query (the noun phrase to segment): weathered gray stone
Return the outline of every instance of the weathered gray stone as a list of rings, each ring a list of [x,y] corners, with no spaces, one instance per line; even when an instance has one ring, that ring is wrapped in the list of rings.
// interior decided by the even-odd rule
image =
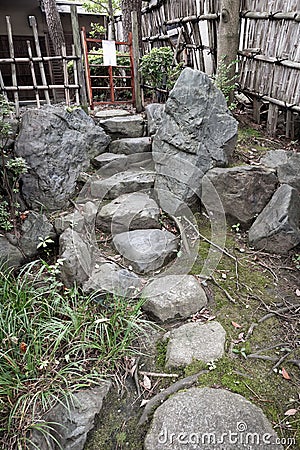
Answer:
[[[90,201],[87,201],[80,209],[80,210],[84,218],[85,224],[89,226],[93,226],[95,225],[96,217],[98,209],[98,206],[94,203]]]
[[[55,219],[54,224],[55,229],[58,234],[59,234],[63,233],[66,229],[70,227],[71,228],[77,232],[80,233],[83,231],[84,227],[84,218],[80,212],[75,210],[73,213],[64,213]]]
[[[86,442],[88,432],[93,428],[96,415],[102,410],[103,402],[109,391],[111,386],[111,382],[101,382],[99,386],[92,388],[80,391],[74,394],[73,403],[70,402],[70,406],[64,405],[60,403],[47,413],[44,418],[46,422],[50,422],[53,429],[53,439],[37,431],[33,431],[31,438],[33,444],[29,450],[37,449],[42,450],[55,450],[58,448],[54,441],[55,438],[59,443],[62,449],[67,450],[83,450]]]
[[[29,258],[32,257],[38,253],[38,245],[47,238],[54,240],[56,236],[56,234],[52,225],[49,221],[45,215],[32,211],[30,211],[28,216],[22,224],[22,235],[20,239],[20,246],[25,255]]]
[[[81,285],[89,278],[92,266],[92,252],[89,243],[82,239],[80,234],[70,228],[67,228],[60,237],[60,258],[64,259],[61,271],[61,276],[64,283],[67,287],[72,287],[74,283]]]
[[[194,360],[198,361],[209,362],[221,358],[224,353],[224,348],[226,333],[223,327],[217,321],[211,321],[213,322],[201,323],[197,322],[184,324],[178,328],[171,331],[166,354],[166,367],[175,367],[190,365]]]
[[[113,243],[118,252],[128,261],[129,261],[135,271],[139,273],[145,273],[153,271],[162,267],[164,263],[166,263],[177,253],[178,240],[175,235],[165,230],[151,229],[153,230],[137,230],[125,232],[115,236],[113,240]]]
[[[139,138],[119,139],[111,142],[109,149],[110,153],[125,155],[130,155],[138,153],[146,153],[151,152],[151,139],[148,137],[141,137]]]
[[[214,450],[244,450],[248,449],[257,450],[283,450],[280,440],[260,408],[254,405],[240,395],[222,389],[204,388],[191,388],[171,396],[155,411],[151,427],[145,439],[145,450]]]
[[[0,264],[3,264],[8,267],[12,267],[16,268],[21,266],[24,261],[24,257],[21,252],[16,246],[9,242],[5,236],[0,235]]]
[[[131,171],[119,173],[103,180],[98,180],[92,181],[90,187],[90,191],[92,198],[100,200],[104,198],[109,199],[113,199],[121,195],[126,193],[130,193],[142,190],[148,190],[153,188],[155,175],[153,172],[143,171],[145,172]]]
[[[120,117],[129,116],[130,114],[128,111],[119,109],[109,109],[107,110],[100,110],[95,112],[95,117],[98,119],[102,119],[102,120],[114,117]]]
[[[142,293],[143,298],[146,300],[143,306],[144,310],[152,315],[160,321],[163,322],[171,321],[175,319],[185,319],[203,308],[207,303],[207,298],[203,289],[193,275],[169,275],[155,279],[148,285],[144,289]]]
[[[207,182],[206,177],[211,182],[216,190],[225,212],[230,221],[234,223],[238,222],[244,226],[248,226],[263,209],[269,201],[277,188],[278,180],[274,170],[251,166],[239,166],[228,168],[215,168],[208,171],[203,179],[202,190],[202,200],[205,205],[207,211],[217,211],[219,208],[219,202],[215,205],[216,195],[210,195],[211,191],[211,185]]]
[[[150,136],[154,135],[157,131],[161,123],[163,114],[165,110],[165,105],[163,104],[158,103],[154,103],[146,106],[145,110],[147,118],[148,132]]]
[[[81,108],[69,113],[65,108],[48,106],[41,109],[30,109],[23,115],[20,132],[16,142],[16,154],[24,158],[31,169],[22,178],[22,192],[27,203],[35,209],[40,209],[42,204],[50,211],[61,209],[67,206],[69,198],[74,194],[77,180],[80,173],[88,167],[92,158],[99,154],[104,152],[109,143],[110,139],[101,128],[95,125],[92,119],[87,116]]]
[[[95,168],[100,169],[104,167],[108,169],[111,167],[115,168],[115,172],[111,174],[118,173],[116,172],[126,170],[127,158],[125,155],[122,155],[110,153],[104,153],[102,154],[97,156],[92,160],[92,164],[93,164]]]
[[[140,115],[130,115],[132,116],[118,117],[114,117],[104,120],[100,121],[100,124],[105,131],[114,139],[123,138],[136,138],[144,136],[144,128],[145,126],[143,117]]]
[[[169,96],[161,122],[153,141],[152,151],[157,173],[155,188],[162,209],[169,213],[174,215],[178,206],[170,194],[174,195],[183,203],[192,203],[196,196],[200,195],[201,179],[208,170],[216,166],[226,166],[234,149],[237,132],[237,122],[229,111],[224,97],[221,91],[217,89],[208,76],[201,72],[186,67],[181,74]]]
[[[137,294],[142,288],[142,283],[139,277],[134,273],[119,266],[112,262],[104,261],[98,263],[91,274],[90,278],[83,284],[83,291],[88,294],[97,292],[97,296],[107,296],[107,294],[112,294],[124,297],[131,297]]]
[[[300,153],[295,153],[291,151],[281,150],[271,150],[259,161],[264,165],[271,168],[276,169],[278,178],[281,184],[288,184],[295,188],[300,194]]]
[[[130,230],[141,229],[159,228],[159,219],[160,211],[155,201],[146,194],[141,192],[136,192],[134,193],[122,195],[108,204],[102,207],[98,213],[96,223],[99,228],[105,231],[108,231],[114,235]]]
[[[286,184],[279,187],[268,204],[258,217],[252,226],[249,231],[249,241],[250,245],[257,249],[261,249],[272,253],[285,254],[294,247],[300,243],[300,231],[299,227],[300,221],[300,196],[297,190]]]

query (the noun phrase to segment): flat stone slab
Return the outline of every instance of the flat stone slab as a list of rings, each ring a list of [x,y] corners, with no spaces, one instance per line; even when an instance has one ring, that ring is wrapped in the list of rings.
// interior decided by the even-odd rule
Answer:
[[[226,333],[223,327],[217,321],[212,321],[204,324],[199,322],[187,323],[170,332],[170,337],[167,348],[166,359],[166,367],[176,367],[189,365],[195,360],[206,362],[213,361],[222,357],[224,353],[224,348]]]
[[[102,110],[96,111],[95,116],[96,118],[105,119],[116,117],[121,117],[128,116],[131,114],[128,111],[120,109],[110,109],[106,110]]]
[[[123,155],[119,155],[110,153],[103,153],[92,160],[93,166],[101,170],[97,170],[99,175],[105,177],[109,177],[117,173],[126,171],[128,167],[128,160],[127,156]]]
[[[114,199],[123,194],[131,193],[142,190],[146,191],[153,188],[155,176],[154,172],[150,171],[125,171],[127,172],[118,173],[106,179],[102,180],[98,180],[92,181],[90,187],[90,191],[92,198],[97,199]]]
[[[203,179],[202,192],[202,201],[204,202],[206,209],[213,212],[219,210],[219,202],[221,201],[225,213],[231,222],[239,223],[245,226],[250,225],[267,204],[276,190],[278,184],[278,180],[274,170],[262,167],[246,166],[239,166],[228,168],[215,168],[208,171]],[[212,189],[211,182],[219,197],[211,194]],[[210,183],[206,184],[208,178]]]
[[[100,125],[113,139],[124,138],[136,138],[144,136],[144,131],[145,125],[143,117],[140,115],[130,115],[132,116],[118,117],[114,117],[104,120],[100,120]]]
[[[223,389],[201,388],[191,388],[185,391],[177,393],[169,398],[155,411],[152,423],[145,440],[145,450],[246,450],[283,450],[280,440],[262,410],[238,394]]]
[[[148,285],[144,289],[142,293],[143,298],[146,300],[143,306],[144,310],[152,315],[160,321],[163,322],[171,321],[175,319],[185,319],[203,308],[207,303],[207,298],[205,292],[197,280],[191,275],[170,275],[156,278]]]
[[[259,161],[264,165],[271,168],[276,169],[278,178],[281,184],[288,184],[295,188],[300,194],[300,153],[295,153],[291,151],[281,150],[271,150]]]
[[[279,187],[268,204],[258,217],[252,226],[249,231],[249,241],[250,245],[257,249],[264,250],[272,253],[285,254],[290,250],[300,243],[300,230],[299,226],[300,220],[300,195],[296,189],[286,184]]]
[[[97,227],[104,231],[112,233],[114,235],[131,230],[142,229],[159,228],[160,226],[159,222],[160,210],[155,201],[146,194],[141,192],[136,192],[134,193],[121,195],[121,196],[101,208],[97,216],[96,223]]]
[[[125,232],[115,236],[113,240],[113,243],[116,249],[132,266],[135,271],[139,273],[147,273],[160,268],[169,261],[176,255],[178,246],[178,240],[175,235],[165,230],[151,229],[153,230],[137,230]]]
[[[129,155],[139,153],[151,152],[151,139],[148,137],[142,137],[138,138],[129,138],[119,139],[111,142],[108,150],[112,153],[118,154]]]
[[[92,272],[90,278],[83,284],[83,291],[88,294],[96,292],[99,297],[105,297],[109,294],[125,297],[131,297],[137,294],[142,288],[142,282],[136,274],[119,266],[112,262],[107,261],[96,266]]]

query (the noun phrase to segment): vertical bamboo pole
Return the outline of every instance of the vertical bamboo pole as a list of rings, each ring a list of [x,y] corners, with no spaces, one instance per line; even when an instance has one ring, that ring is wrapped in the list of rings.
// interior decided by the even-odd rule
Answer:
[[[35,94],[37,106],[39,108],[41,107],[39,93],[38,89],[36,88],[37,84],[36,76],[35,73],[34,64],[32,60],[32,51],[31,47],[30,42],[29,40],[25,41],[27,42],[28,56],[29,54],[30,61],[29,63],[32,77],[33,85],[35,88]]]
[[[84,27],[83,26],[81,35],[82,37],[82,43],[84,54],[85,73],[86,77],[86,82],[89,100],[89,104],[92,109],[93,109],[93,95],[91,83],[90,72],[89,62],[88,53],[88,48],[86,38],[86,31]]]
[[[10,57],[14,59],[15,55],[14,52],[14,48],[12,30],[10,19],[10,16],[6,16],[7,29],[8,35],[8,40]],[[16,65],[13,61],[11,64],[12,78],[12,82],[13,86],[17,88],[18,87],[17,82],[17,76]],[[14,91],[14,99],[15,105],[16,115],[18,118],[20,114],[19,103],[19,99],[18,90]]]
[[[74,59],[73,67],[74,77],[74,83],[75,85],[79,85],[78,67],[76,63],[76,60]],[[79,95],[80,87],[75,89],[75,99],[76,105],[80,105],[80,97]],[[75,47],[76,46],[72,45],[72,53],[76,58],[76,52]],[[87,107],[87,103],[85,106]]]
[[[80,32],[78,19],[77,6],[72,4],[70,8],[71,14],[71,21],[72,27],[73,39],[75,50],[75,54],[79,59],[76,61],[74,61],[74,69],[77,64],[77,69],[78,77],[80,88],[80,96],[83,107],[87,108],[88,104],[87,98],[85,78],[83,63],[82,56],[83,58],[80,37]]]
[[[42,55],[39,40],[37,26],[37,24],[35,16],[29,16],[29,23],[32,29],[35,44],[36,52],[36,53],[38,57],[42,57]],[[42,61],[40,63],[39,61],[39,66],[42,82],[42,84],[46,86],[48,85],[46,77],[44,65]],[[45,97],[47,104],[51,105],[49,93],[49,90],[46,89],[44,92]]]
[[[131,14],[132,26],[132,40],[133,66],[134,88],[134,95],[136,112],[139,113],[142,111],[143,107],[142,103],[141,88],[140,82],[139,63],[140,55],[139,44],[138,21],[137,11],[133,11]]]
[[[63,70],[64,82],[64,86],[66,105],[69,106],[70,106],[70,93],[69,84],[68,73],[66,55],[66,47],[64,43],[62,46],[61,55],[62,53]]]

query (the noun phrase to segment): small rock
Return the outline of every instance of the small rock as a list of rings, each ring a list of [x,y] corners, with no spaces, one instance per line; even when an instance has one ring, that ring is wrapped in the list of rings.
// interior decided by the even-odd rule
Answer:
[[[83,450],[86,442],[88,432],[93,429],[96,416],[102,410],[103,402],[111,387],[111,383],[104,381],[99,383],[100,385],[96,387],[80,391],[74,394],[73,402],[69,401],[69,405],[58,404],[44,416],[44,420],[50,424],[54,431],[53,436],[64,450]],[[41,450],[54,450],[58,448],[53,439],[48,438],[43,434],[38,431],[34,430],[31,437],[32,444],[30,450],[38,449]]]
[[[153,271],[160,268],[177,254],[178,240],[175,235],[165,230],[151,229],[153,230],[137,230],[125,232],[115,236],[113,240],[113,243],[118,252],[128,261],[129,261],[135,271],[139,273],[145,273]]]
[[[222,357],[224,353],[224,348],[226,333],[223,327],[215,321],[204,323],[197,322],[185,324],[171,331],[166,354],[166,367],[173,367],[186,366],[190,364],[195,360],[198,361],[208,362],[213,361]]]
[[[17,268],[21,266],[24,261],[24,257],[18,248],[10,243],[5,236],[0,235],[0,264],[4,264],[5,266],[11,268],[9,267]]]
[[[139,138],[119,139],[111,142],[109,149],[110,153],[125,155],[132,155],[138,153],[151,153],[151,139],[148,137],[141,137]]]
[[[91,194],[94,199],[100,200],[105,198],[108,199],[112,199],[116,198],[122,194],[131,193],[142,190],[147,190],[151,189],[154,185],[154,181],[155,175],[153,172],[140,172],[128,171],[126,172],[118,173],[104,180],[96,180],[91,182],[90,189]]]
[[[87,201],[83,206],[81,212],[84,218],[85,224],[89,226],[94,226],[98,209],[97,205],[94,203],[90,201]]]
[[[268,204],[258,217],[252,226],[249,231],[249,241],[250,245],[257,249],[264,250],[272,253],[285,254],[290,250],[300,243],[300,231],[299,227],[300,217],[300,196],[297,190],[286,184],[279,187]]]
[[[84,226],[84,218],[80,213],[80,212],[75,210],[73,213],[64,213],[55,219],[54,224],[57,233],[59,234],[63,233],[66,229],[70,227],[71,228],[80,234],[83,230]]]
[[[262,410],[241,396],[224,389],[201,388],[191,388],[171,396],[155,411],[152,423],[145,440],[145,450],[224,450],[283,450],[280,440]]]
[[[165,106],[164,104],[156,103],[146,105],[145,110],[147,118],[148,132],[150,136],[154,135],[157,131],[161,123],[163,114],[165,110]]]
[[[96,225],[102,230],[110,232],[114,235],[131,230],[140,229],[159,228],[159,219],[160,211],[155,201],[150,198],[147,194],[140,192],[122,195],[108,204],[102,207],[97,216]]]
[[[32,211],[31,210],[26,219],[22,225],[22,235],[20,239],[20,245],[26,257],[30,258],[38,253],[38,245],[47,238],[54,240],[56,238],[56,234],[52,225],[49,221],[45,215]]]
[[[146,300],[143,306],[144,310],[152,315],[162,322],[171,321],[175,319],[185,319],[203,308],[207,303],[207,298],[205,292],[193,275],[170,275],[166,276],[160,277],[151,282],[143,291],[142,296]]]
[[[135,274],[123,268],[112,262],[106,261],[97,265],[97,267],[92,272],[91,277],[83,284],[83,291],[88,294],[96,292],[98,297],[107,296],[107,294],[111,294],[124,297],[131,297],[141,290],[142,284],[140,278]]]
[[[276,169],[278,178],[281,184],[288,184],[298,190],[300,194],[300,153],[295,153],[291,151],[281,150],[271,150],[259,161],[264,165],[271,168]]]
[[[218,199],[221,203],[224,209],[226,216],[234,223],[238,222],[244,226],[249,226],[270,200],[277,187],[278,180],[274,170],[251,166],[238,166],[229,168],[215,168],[208,171],[203,179],[201,200],[205,205],[207,211],[213,211],[218,210],[220,204],[215,204],[215,196],[211,194],[211,189],[214,187],[219,197]],[[213,187],[206,182],[211,181]]]
[[[88,242],[85,242],[80,234],[69,228],[60,236],[60,258],[64,259],[61,271],[61,276],[66,287],[72,287],[74,284],[81,285],[89,278],[91,272],[92,260],[91,248]]]
[[[140,115],[131,115],[133,116],[117,117],[113,117],[105,120],[99,121],[101,126],[113,139],[124,138],[136,138],[144,136],[144,118]]]

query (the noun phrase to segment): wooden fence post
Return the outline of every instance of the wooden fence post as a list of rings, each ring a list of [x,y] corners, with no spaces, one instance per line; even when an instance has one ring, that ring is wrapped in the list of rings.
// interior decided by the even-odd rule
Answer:
[[[82,56],[81,41],[80,31],[79,26],[77,9],[77,5],[71,5],[70,9],[71,11],[71,21],[72,25],[73,39],[75,51],[76,56],[79,58],[78,61],[74,61],[74,64],[77,64],[78,73],[78,77],[80,88],[80,95],[82,106],[87,109],[88,107],[85,78]]]
[[[140,55],[139,46],[139,41],[138,20],[137,11],[133,11],[131,14],[132,24],[132,38],[133,60],[134,83],[135,97],[135,102],[136,112],[139,113],[141,112],[143,108],[142,104],[141,87],[140,83],[139,62]]]
[[[221,14],[218,34],[217,53],[217,73],[222,63],[228,66],[237,59],[237,55],[239,44],[240,19],[239,17],[241,0],[221,0]],[[235,75],[235,64],[232,64],[228,69],[228,79],[231,80]],[[233,92],[232,94],[232,98],[228,100],[233,101]]]

